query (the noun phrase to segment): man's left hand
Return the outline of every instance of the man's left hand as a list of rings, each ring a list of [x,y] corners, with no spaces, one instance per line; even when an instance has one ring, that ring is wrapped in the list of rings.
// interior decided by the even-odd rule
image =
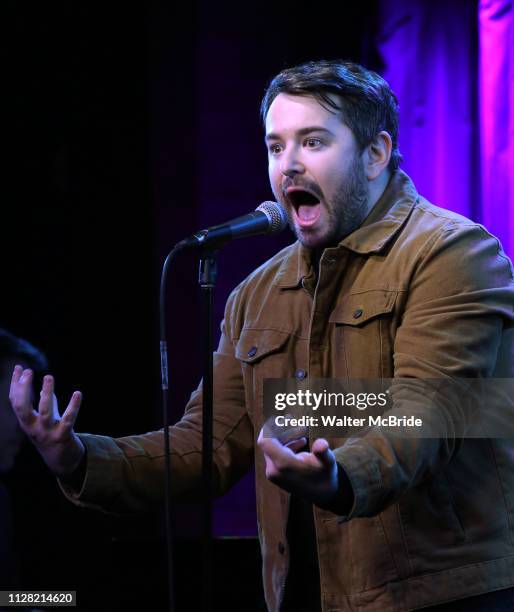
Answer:
[[[326,440],[322,438],[316,439],[313,443],[310,452],[298,451],[306,445],[307,440],[303,438],[284,445],[276,438],[264,436],[262,429],[258,439],[258,444],[264,454],[266,465],[266,477],[273,483],[287,491],[305,497],[321,507],[330,504],[338,492],[338,471],[335,456]]]

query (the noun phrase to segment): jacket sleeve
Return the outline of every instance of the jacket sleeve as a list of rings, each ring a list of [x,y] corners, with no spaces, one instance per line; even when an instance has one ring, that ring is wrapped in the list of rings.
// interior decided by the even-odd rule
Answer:
[[[79,435],[87,450],[87,471],[81,490],[77,492],[61,481],[62,492],[75,504],[114,513],[132,513],[147,510],[162,500],[164,488],[164,434],[162,430],[144,434],[118,438],[88,434]],[[253,427],[246,410],[240,364],[235,357],[229,329],[230,316],[236,296],[234,291],[227,303],[220,341],[214,356],[213,470],[213,487],[215,495],[221,495],[247,471],[252,464],[254,442]],[[181,420],[170,429],[171,467],[172,494],[183,499],[194,499],[200,496],[201,478],[202,436],[202,383],[191,396]]]
[[[406,491],[433,476],[448,463],[459,447],[461,434],[466,429],[469,415],[457,396],[440,395],[430,401],[423,393],[416,393],[416,383],[429,379],[445,380],[467,378],[512,377],[513,355],[514,288],[512,267],[496,239],[478,225],[459,226],[452,222],[435,235],[419,257],[419,263],[412,276],[403,314],[394,341],[394,377],[399,381],[393,393],[393,413],[417,415],[434,428],[434,437],[416,438],[394,433],[385,428],[374,428],[361,438],[352,438],[335,451],[336,457],[351,483],[354,496],[352,509],[342,520],[360,516],[373,516],[394,502]]]

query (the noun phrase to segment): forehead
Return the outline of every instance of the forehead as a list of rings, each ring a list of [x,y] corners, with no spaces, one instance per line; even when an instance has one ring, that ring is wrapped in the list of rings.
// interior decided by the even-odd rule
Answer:
[[[329,110],[320,104],[316,97],[308,95],[293,95],[281,92],[273,101],[267,114],[265,123],[266,135],[275,134],[285,134],[289,132],[295,132],[306,127],[318,126],[336,132],[348,127],[344,124],[340,113]]]

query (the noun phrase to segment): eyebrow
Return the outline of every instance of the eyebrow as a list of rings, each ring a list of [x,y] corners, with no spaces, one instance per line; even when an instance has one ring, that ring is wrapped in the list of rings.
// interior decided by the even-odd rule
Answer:
[[[316,132],[322,132],[332,136],[335,134],[326,128],[319,126],[310,126],[299,129],[296,134],[300,136],[304,136]],[[280,140],[280,136],[276,133],[270,133],[265,136],[265,142],[272,140]]]

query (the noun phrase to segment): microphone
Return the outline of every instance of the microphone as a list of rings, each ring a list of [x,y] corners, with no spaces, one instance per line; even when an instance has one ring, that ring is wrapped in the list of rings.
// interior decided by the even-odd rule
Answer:
[[[279,233],[287,226],[287,216],[285,211],[277,202],[265,201],[258,206],[256,210],[250,213],[236,218],[226,223],[218,225],[202,230],[183,240],[176,245],[175,249],[199,248],[206,248],[215,249],[234,239],[261,234]]]

